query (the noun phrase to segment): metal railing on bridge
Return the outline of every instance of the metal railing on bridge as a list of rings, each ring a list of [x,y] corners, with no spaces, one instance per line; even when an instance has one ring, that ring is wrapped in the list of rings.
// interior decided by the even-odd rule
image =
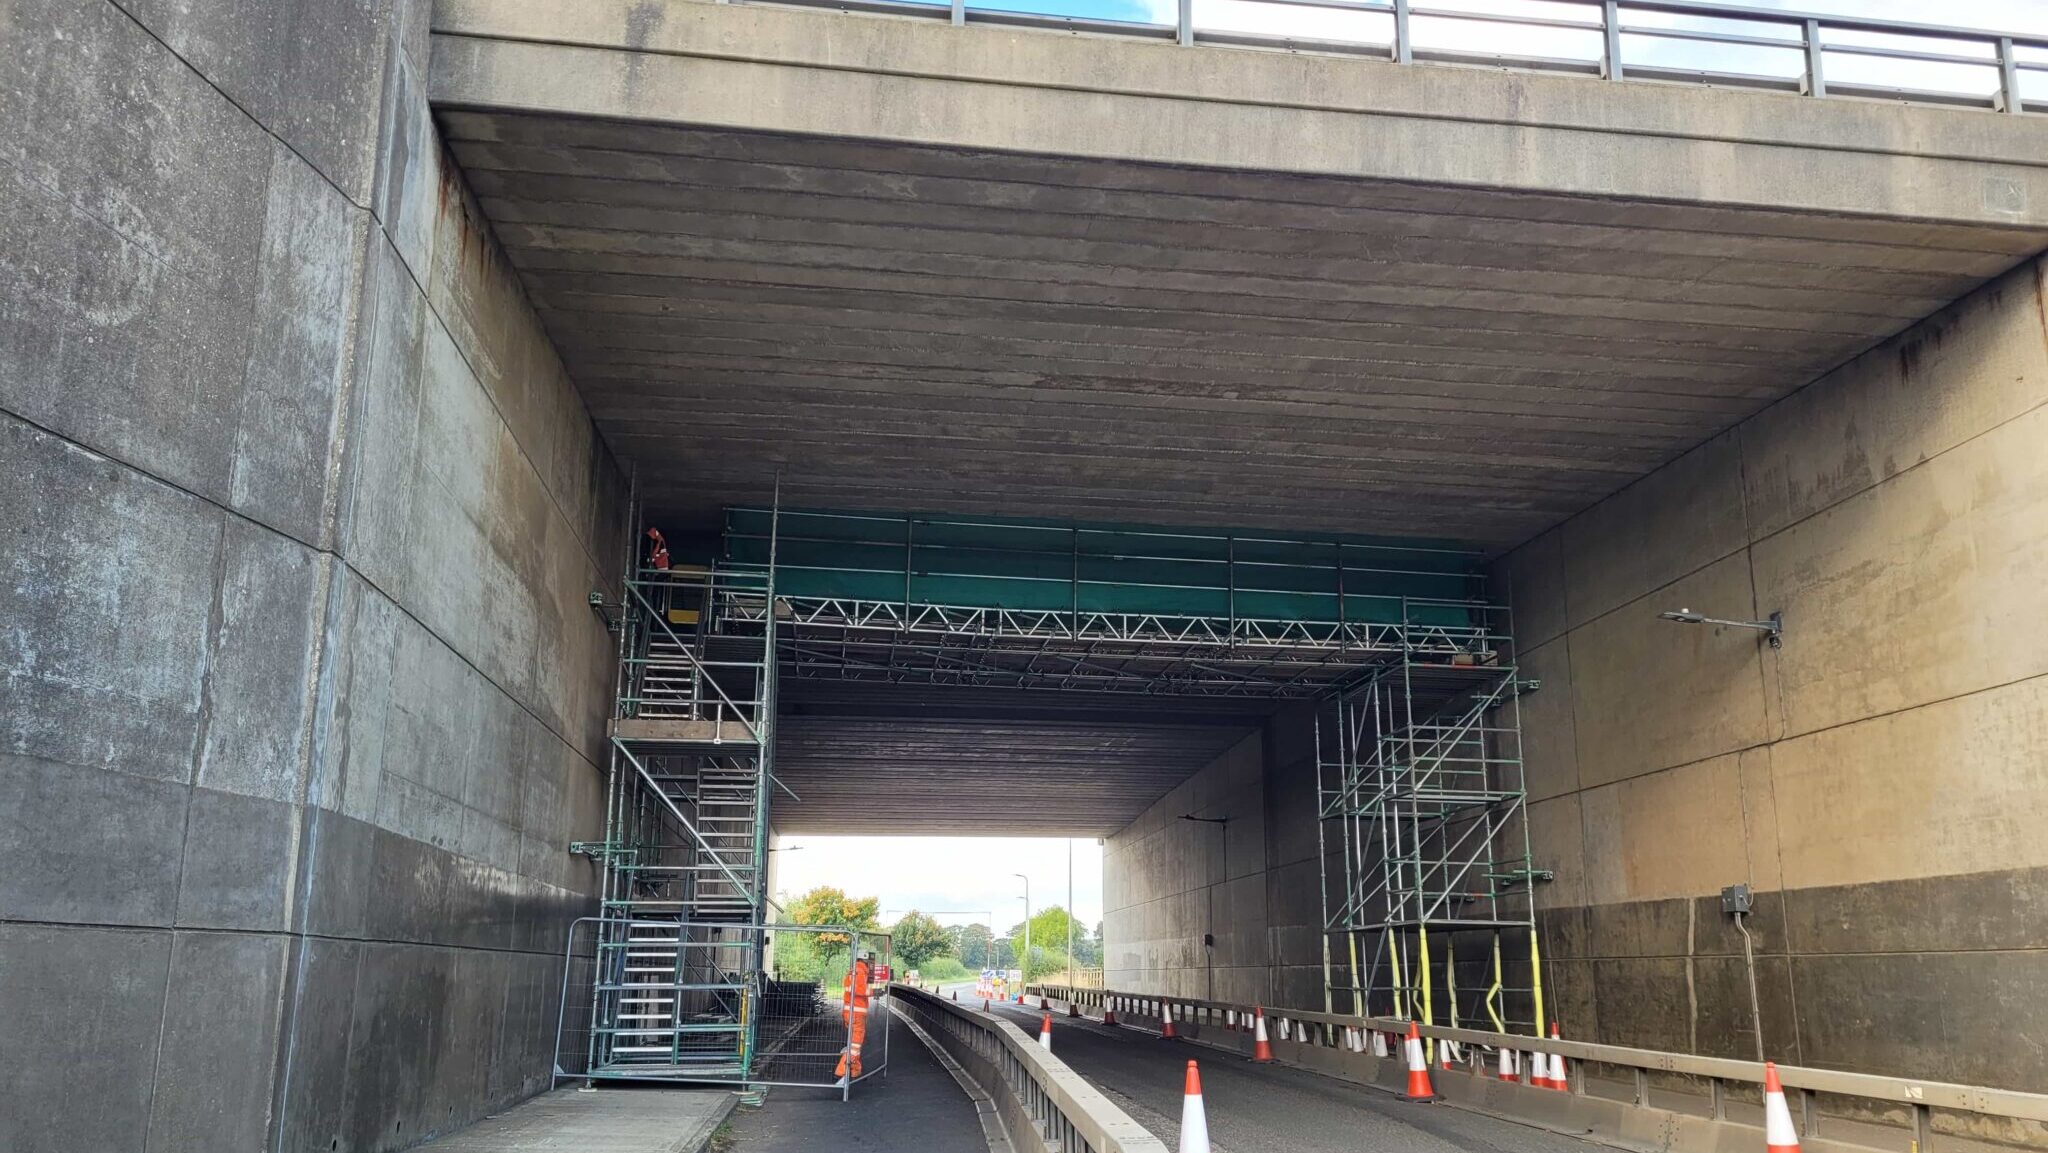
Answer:
[[[908,985],[891,985],[892,1008],[941,1049],[991,1098],[1015,1149],[1043,1149],[1050,1153],[1166,1153],[1166,1146],[1069,1067],[1010,1022]],[[1038,1144],[1022,1140],[1026,1133],[1037,1135]]]
[[[1440,1071],[1434,1088],[1452,1102],[1629,1145],[1677,1149],[1742,1147],[1746,1137],[1732,1130],[1761,1128],[1764,1066],[1758,1062],[1422,1024],[1417,1031],[1432,1044],[1451,1042],[1461,1050],[1460,1072]],[[1778,1070],[1808,1153],[1910,1148],[1919,1153],[1977,1153],[1992,1148],[2039,1148],[2048,1141],[2048,1094],[1781,1064]],[[1347,1030],[1406,1035],[1408,1020],[1271,1008],[1265,1010],[1276,1060],[1401,1093],[1407,1073],[1397,1046],[1386,1059],[1352,1048]],[[1250,1004],[1163,995],[1033,984],[1025,994],[1098,1011],[1113,1007],[1120,1024],[1156,1028],[1171,1013],[1181,1039],[1251,1055]],[[1500,1081],[1481,1052],[1501,1049],[1564,1056],[1572,1065],[1568,1092]]]
[[[776,3],[913,16],[967,23],[1036,27],[1176,41],[1183,46],[1220,45],[1363,55],[1405,64],[1445,64],[1588,75],[1616,81],[1655,81],[1991,109],[2011,113],[2048,112],[2048,34],[1773,9],[1702,0],[1175,0],[1175,23],[1132,22],[1059,13],[1072,0],[1001,0],[994,6],[959,0],[770,0]]]

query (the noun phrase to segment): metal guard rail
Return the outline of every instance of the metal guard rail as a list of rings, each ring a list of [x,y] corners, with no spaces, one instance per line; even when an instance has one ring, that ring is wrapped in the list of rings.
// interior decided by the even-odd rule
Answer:
[[[1812,96],[1891,100],[1996,110],[2008,113],[2048,112],[2048,100],[2024,96],[2024,76],[2048,76],[2048,36],[1914,22],[1750,7],[1713,0],[1551,0],[1525,14],[1438,6],[1414,0],[1251,0],[1258,5],[1390,17],[1391,36],[1382,41],[1201,28],[1194,19],[1194,0],[1178,0],[1175,25],[1053,15],[973,6],[966,0],[752,0],[809,7],[947,20],[956,25],[973,23],[1171,40],[1183,46],[1222,45],[1362,55],[1404,64],[1431,63],[1590,75],[1616,81],[1639,80],[1777,90]],[[1412,29],[1415,20],[1578,32],[1598,36],[1600,52],[1583,57],[1543,57],[1419,45]],[[1623,38],[1796,53],[1802,58],[1797,75],[1760,71],[1716,71],[1628,61]],[[1995,82],[1987,96],[1960,89],[1928,89],[1830,79],[1829,58],[1877,59],[1986,69]],[[1773,28],[1771,33],[1633,22],[1638,13]],[[1566,4],[1587,11],[1582,20],[1551,15]],[[1875,44],[1853,39],[1857,35],[1893,38],[1893,43]],[[1829,33],[1848,33],[1852,39],[1829,39]]]
[[[1911,1106],[1924,1127],[1924,1110],[1935,1108],[1995,1118],[2048,1123],[2048,1094],[1780,1064],[1777,1071],[1786,1089]],[[1687,1076],[1710,1081],[1718,1103],[1723,1082],[1761,1086],[1765,1076],[1761,1062],[1703,1056],[1417,1023],[1420,1036],[1475,1046],[1560,1055],[1574,1061],[1635,1071],[1637,1105],[1647,1103],[1646,1077],[1653,1073]],[[1224,1025],[1227,1013],[1250,1014],[1254,1006],[1229,1002],[1053,985],[1027,985],[1025,994],[1098,1009],[1113,1004],[1119,1017],[1158,1018],[1160,1013],[1173,1010],[1182,1026]],[[1318,1048],[1342,1049],[1344,1027],[1406,1035],[1408,1020],[1285,1009],[1267,1009],[1275,1033],[1280,1020],[1311,1026],[1312,1039],[1293,1043]],[[1574,1078],[1572,1094],[1585,1095],[1585,1078]],[[1925,1153],[1929,1145],[1923,1136],[1919,1148]]]
[[[1165,1144],[1102,1095],[1089,1082],[1008,1021],[904,984],[890,985],[890,1001],[948,1053],[984,1091],[990,1094],[1018,1153],[1038,1147],[1053,1153],[1167,1153]],[[1037,1133],[1041,1143],[1035,1147],[1023,1139],[1026,1133]]]

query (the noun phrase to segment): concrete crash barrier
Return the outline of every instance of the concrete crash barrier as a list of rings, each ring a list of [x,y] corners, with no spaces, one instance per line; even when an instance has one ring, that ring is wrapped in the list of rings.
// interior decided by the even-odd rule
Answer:
[[[1447,1103],[1623,1146],[1683,1150],[1764,1149],[1767,1127],[1767,1063],[1413,1023],[1406,1020],[1287,1010],[1288,1036],[1268,1039],[1273,1060],[1402,1096],[1409,1092],[1412,1061],[1400,1046],[1379,1057],[1353,1036],[1395,1033],[1458,1046],[1468,1059],[1431,1075],[1436,1096]],[[2048,1148],[2048,1094],[1777,1064],[1775,1068],[1803,1153],[1916,1150],[1922,1153]],[[1046,985],[1029,987],[1028,994],[1090,1006],[1110,1006],[1131,1026],[1160,1029],[1166,1013],[1177,1018],[1180,1039],[1255,1059],[1255,1038],[1224,1023],[1252,1019],[1256,1005]],[[1572,1068],[1565,1085],[1550,1087],[1501,1079],[1494,1070],[1500,1053],[1509,1055],[1503,1069],[1527,1064],[1520,1054],[1544,1054],[1547,1068]]]
[[[1106,1098],[1087,1081],[1015,1025],[992,1014],[971,1009],[909,986],[897,985],[891,988],[893,1008],[946,1053],[991,1100],[1014,1150],[1041,1149],[1063,1153],[1168,1153],[1165,1144]],[[1049,1014],[1042,1027],[1050,1030]]]

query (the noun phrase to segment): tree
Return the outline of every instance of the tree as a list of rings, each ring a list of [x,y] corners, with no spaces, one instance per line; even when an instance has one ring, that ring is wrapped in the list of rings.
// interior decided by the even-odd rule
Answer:
[[[1060,906],[1052,905],[1040,910],[1030,918],[1030,957],[1023,967],[1027,980],[1056,973],[1063,977],[1068,968],[1067,948],[1069,924],[1073,924],[1076,953],[1081,951],[1085,929]],[[1021,957],[1024,952],[1024,927],[1021,922],[1011,930],[1010,939],[1013,955]]]
[[[894,956],[906,967],[916,967],[935,957],[953,954],[952,941],[946,930],[932,917],[912,909],[903,915],[892,928],[892,948]]]
[[[860,930],[879,930],[879,901],[877,897],[852,898],[835,886],[818,886],[795,899],[785,908],[790,921],[798,925],[844,927]],[[812,935],[820,945],[844,947],[850,943],[846,933],[827,932]]]
[[[842,932],[811,932],[781,929],[771,935],[773,966],[778,979],[815,982],[829,989],[838,983],[850,964],[849,934]],[[794,924],[841,927],[857,930],[878,930],[878,898],[851,898],[838,888],[820,885],[787,904],[785,914]]]
[[[1082,968],[1093,969],[1101,967],[1103,952],[1102,947],[1101,926],[1099,922],[1092,932],[1083,934],[1077,924],[1074,945],[1074,960],[1077,967]]]
[[[950,939],[952,955],[957,956],[965,967],[974,970],[996,967],[992,964],[990,947],[992,939],[990,928],[977,922],[949,927],[946,931]]]

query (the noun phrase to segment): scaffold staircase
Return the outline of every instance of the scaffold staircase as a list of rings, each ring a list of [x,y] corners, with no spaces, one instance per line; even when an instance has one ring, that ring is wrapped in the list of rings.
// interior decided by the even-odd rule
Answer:
[[[751,1007],[758,995],[774,718],[774,636],[764,611],[745,621],[719,605],[772,603],[769,571],[642,565],[628,575],[619,621],[619,671],[612,723],[606,840],[577,847],[601,861],[603,874],[591,980],[588,1077],[742,1082],[749,1078],[755,1050]]]

